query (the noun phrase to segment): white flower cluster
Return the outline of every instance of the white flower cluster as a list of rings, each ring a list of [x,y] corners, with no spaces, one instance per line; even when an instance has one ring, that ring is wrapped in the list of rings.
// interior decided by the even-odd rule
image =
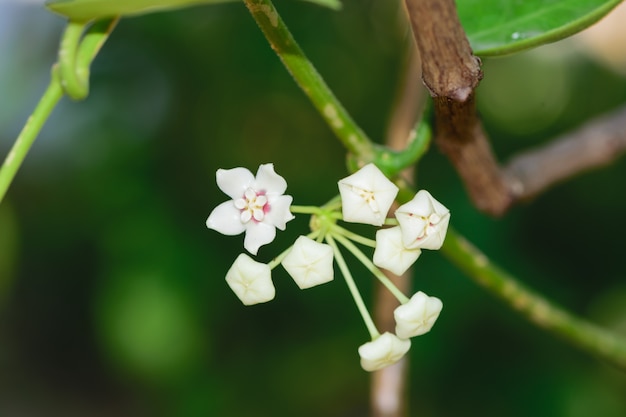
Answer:
[[[376,246],[372,263],[381,268],[386,269],[397,275],[402,275],[419,257],[422,249],[440,249],[445,239],[450,216],[449,210],[436,200],[425,190],[420,190],[411,201],[399,207],[394,213],[400,225],[378,230],[376,234]],[[440,299],[428,296],[420,291],[393,312],[396,323],[396,335],[387,332],[360,347],[361,366],[368,372],[380,369],[396,362],[404,356],[410,347],[410,338],[427,333],[432,328],[442,309],[443,305]],[[377,226],[383,225],[399,189],[373,164],[368,164],[352,175],[339,181],[339,189],[341,194],[343,219],[347,221],[370,224]]]
[[[381,226],[388,222],[398,225],[377,230],[372,269],[383,275],[376,267],[386,269],[397,275],[403,274],[419,257],[422,249],[437,250],[443,245],[450,217],[450,211],[424,190],[419,191],[412,200],[395,210],[396,222],[386,220],[399,189],[373,164],[368,164],[355,173],[338,182],[341,201],[341,220]],[[284,194],[288,185],[285,180],[275,172],[272,163],[259,166],[256,178],[244,167],[217,171],[216,177],[219,188],[231,198],[214,209],[206,221],[208,227],[227,235],[235,235],[245,232],[244,248],[255,256],[261,246],[269,243],[275,238],[276,228],[284,230],[287,222],[293,219],[291,203],[293,198]],[[240,254],[226,275],[226,282],[246,306],[266,302],[275,298],[275,290],[271,277],[271,269],[280,262],[301,290],[332,281],[334,277],[333,266],[334,255],[340,258],[333,236],[340,242],[353,236],[333,224],[337,216],[326,216],[325,226],[313,231],[310,237],[300,236],[291,248],[269,264],[257,262],[246,254]],[[381,335],[374,329],[369,328],[373,340],[358,347],[362,367],[367,371],[377,370],[396,362],[405,355],[411,346],[410,338],[428,333],[442,310],[442,301],[419,291],[409,299],[402,295],[399,299],[402,304],[393,312],[396,323],[395,334],[387,332]],[[349,250],[352,245],[344,244]],[[323,214],[323,207],[317,210]],[[321,242],[326,239],[330,244]]]
[[[256,177],[246,168],[219,169],[216,174],[217,186],[232,199],[222,203],[213,210],[206,221],[207,227],[226,235],[236,235],[245,232],[244,247],[251,254],[256,255],[260,247],[274,240],[277,228],[284,231],[287,222],[295,218],[290,211],[292,197],[284,194],[287,187],[285,179],[276,173],[272,164],[264,164],[259,167]],[[333,260],[332,249],[326,244],[316,242],[302,235],[296,242],[282,262],[283,266],[301,289],[309,288],[333,280]],[[271,277],[271,268],[266,264],[255,261],[246,254],[240,254],[226,274],[226,280],[228,284],[245,306],[271,301],[275,296],[275,289]]]

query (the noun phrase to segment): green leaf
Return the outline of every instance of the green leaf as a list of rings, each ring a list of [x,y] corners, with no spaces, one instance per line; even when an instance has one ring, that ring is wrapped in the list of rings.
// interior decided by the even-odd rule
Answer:
[[[46,6],[52,11],[76,21],[89,21],[95,19],[119,16],[139,15],[162,10],[174,9],[202,4],[211,4],[228,2],[234,0],[51,0],[46,2]]]
[[[47,0],[46,5],[51,11],[67,17],[74,21],[85,22],[96,19],[120,16],[129,16],[145,14],[157,11],[162,11],[175,9],[204,4],[213,4],[231,2],[236,0]],[[342,6],[340,0],[303,0],[338,11]]]
[[[622,0],[457,0],[457,7],[460,19],[467,34],[475,54],[481,56],[492,56],[508,54],[532,48],[568,37],[588,27],[610,12]]]

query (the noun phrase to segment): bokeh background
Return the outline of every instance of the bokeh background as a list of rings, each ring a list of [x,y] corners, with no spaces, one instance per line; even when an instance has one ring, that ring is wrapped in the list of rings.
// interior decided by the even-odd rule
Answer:
[[[39,137],[0,208],[0,416],[134,416],[360,416],[368,414],[368,375],[359,367],[357,348],[368,335],[342,280],[301,292],[282,269],[273,270],[278,297],[268,304],[244,308],[224,282],[224,275],[242,247],[242,237],[223,237],[203,225],[211,209],[226,198],[214,184],[215,169],[243,166],[255,171],[260,163],[273,162],[297,204],[321,204],[337,193],[336,180],[346,175],[343,150],[278,60],[242,4],[233,3],[123,19],[93,65],[90,97],[79,104],[64,98]],[[427,252],[416,265],[413,287],[442,298],[445,308],[432,332],[412,343],[410,375],[411,416],[622,417],[626,414],[626,376],[524,321],[450,265],[439,253]],[[475,211],[449,164],[433,146],[418,168],[419,186],[427,188],[452,211],[452,224],[496,261],[553,300],[600,323],[626,332],[625,193],[626,160],[573,179],[496,220]],[[626,70],[617,51],[604,52],[588,38],[576,38],[510,57],[484,60],[485,77],[478,92],[479,108],[501,161],[626,103]],[[396,0],[346,0],[340,13],[294,0],[280,0],[276,4],[296,38],[350,112],[370,136],[383,140],[405,61],[407,31]],[[45,87],[64,22],[37,3],[0,3],[0,155],[5,155]],[[307,229],[307,219],[300,215],[272,244],[262,248],[258,258],[268,261]],[[371,300],[372,278],[358,266],[353,266],[366,301]],[[618,33],[610,33],[598,45],[625,44]]]

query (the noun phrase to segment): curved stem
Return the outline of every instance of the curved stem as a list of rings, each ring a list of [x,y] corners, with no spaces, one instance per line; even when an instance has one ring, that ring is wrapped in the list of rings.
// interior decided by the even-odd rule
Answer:
[[[0,168],[0,204],[25,157],[36,138],[55,107],[65,93],[76,99],[84,98],[88,92],[88,86],[89,66],[119,19],[115,18],[96,22],[88,30],[81,42],[80,38],[86,25],[85,23],[69,22],[60,44],[59,51],[59,62],[53,65],[50,82],[42,97],[20,133]]]
[[[246,6],[261,29],[273,49],[277,54],[302,90],[308,97],[333,131],[349,151],[362,157],[373,157],[373,151],[372,142],[354,121],[330,89],[323,79],[298,45],[287,27],[270,0],[243,0]]]
[[[533,323],[562,337],[573,344],[602,359],[612,363],[622,369],[626,370],[626,338],[602,328],[561,308],[540,295],[526,287],[511,275],[493,263],[482,253],[463,237],[450,228],[441,251],[471,278],[476,282],[489,290],[515,310],[520,313]]]
[[[86,22],[79,22],[69,21],[61,40],[58,56],[61,83],[67,95],[73,99],[78,100],[85,98],[88,94],[88,80],[79,76],[76,70],[76,57],[81,39],[82,34],[88,23]]]

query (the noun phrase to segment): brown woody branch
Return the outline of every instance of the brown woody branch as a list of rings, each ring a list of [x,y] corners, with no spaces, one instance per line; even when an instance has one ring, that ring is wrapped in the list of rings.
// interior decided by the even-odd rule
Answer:
[[[473,56],[469,43],[457,15],[454,0],[405,0],[414,35],[422,59],[422,79],[434,100],[436,120],[436,141],[439,147],[455,167],[477,208],[491,215],[501,215],[514,203],[534,196],[555,184],[577,174],[608,163],[626,150],[626,108],[593,121],[579,130],[566,135],[543,147],[516,156],[502,170],[498,165],[476,112],[474,97],[474,91],[482,77],[479,59]]]
[[[587,123],[580,128],[556,139],[545,146],[521,153],[513,158],[504,168],[503,173],[516,200],[526,200],[544,191],[553,185],[578,174],[609,163],[626,151],[626,106],[610,114],[595,119]]]
[[[422,78],[434,101],[436,118],[436,142],[443,153],[448,157],[459,173],[472,199],[478,208],[493,215],[500,215],[511,205],[512,197],[496,161],[481,123],[476,113],[474,91],[482,77],[479,59],[473,55],[468,41],[457,14],[454,0],[405,0],[414,35],[422,59]]]

